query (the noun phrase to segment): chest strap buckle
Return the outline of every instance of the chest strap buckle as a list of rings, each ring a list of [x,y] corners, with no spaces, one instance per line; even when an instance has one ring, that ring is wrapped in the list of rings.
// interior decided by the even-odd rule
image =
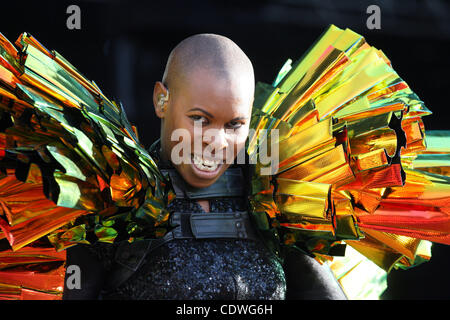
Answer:
[[[174,239],[185,239],[189,238],[200,239],[237,239],[256,240],[256,236],[248,214],[245,210],[240,212],[226,213],[191,213],[173,212],[171,219],[171,225],[176,228],[172,230]]]

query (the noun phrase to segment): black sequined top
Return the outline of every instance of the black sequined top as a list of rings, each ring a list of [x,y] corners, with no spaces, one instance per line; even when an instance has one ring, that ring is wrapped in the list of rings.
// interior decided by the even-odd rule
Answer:
[[[281,265],[277,259],[259,242],[244,240],[205,240],[183,239],[170,242],[154,250],[147,258],[145,264],[123,284],[115,290],[103,297],[107,299],[284,299],[286,290],[285,276]],[[224,199],[212,199],[210,205],[210,214],[217,212],[231,212],[245,209],[243,199],[234,200]],[[191,212],[204,212],[197,202],[183,199],[176,199],[171,205],[171,209],[178,211]]]

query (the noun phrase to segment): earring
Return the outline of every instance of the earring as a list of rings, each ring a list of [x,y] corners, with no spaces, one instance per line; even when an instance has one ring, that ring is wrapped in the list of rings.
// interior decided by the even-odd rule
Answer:
[[[163,110],[164,112],[164,104],[168,101],[169,97],[169,93],[167,90],[167,95],[161,94],[159,96],[158,104],[160,107],[162,112]]]

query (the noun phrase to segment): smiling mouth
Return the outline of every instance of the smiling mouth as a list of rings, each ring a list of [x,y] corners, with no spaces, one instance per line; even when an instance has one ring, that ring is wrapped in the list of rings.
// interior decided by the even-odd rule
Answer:
[[[195,154],[191,154],[192,166],[196,169],[202,172],[211,174],[212,173],[216,173],[223,163],[223,161],[221,160],[209,159],[205,159],[200,156]]]

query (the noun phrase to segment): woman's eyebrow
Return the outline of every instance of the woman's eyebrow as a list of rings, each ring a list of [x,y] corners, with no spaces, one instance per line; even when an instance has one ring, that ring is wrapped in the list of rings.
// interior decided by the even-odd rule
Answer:
[[[199,108],[193,108],[189,110],[188,111],[188,112],[193,111],[200,111],[204,113],[211,118],[214,118],[214,116],[208,112],[203,109]]]
[[[188,112],[195,111],[199,111],[204,113],[211,118],[215,118],[214,117],[212,114],[201,108],[196,107],[198,108],[193,108],[188,110]],[[249,117],[240,116],[242,117],[238,117],[234,118],[231,120],[230,121],[247,120],[248,118]]]
[[[232,121],[243,120],[247,120],[248,118],[249,117],[245,117],[241,116],[243,117],[237,117],[231,120]]]

